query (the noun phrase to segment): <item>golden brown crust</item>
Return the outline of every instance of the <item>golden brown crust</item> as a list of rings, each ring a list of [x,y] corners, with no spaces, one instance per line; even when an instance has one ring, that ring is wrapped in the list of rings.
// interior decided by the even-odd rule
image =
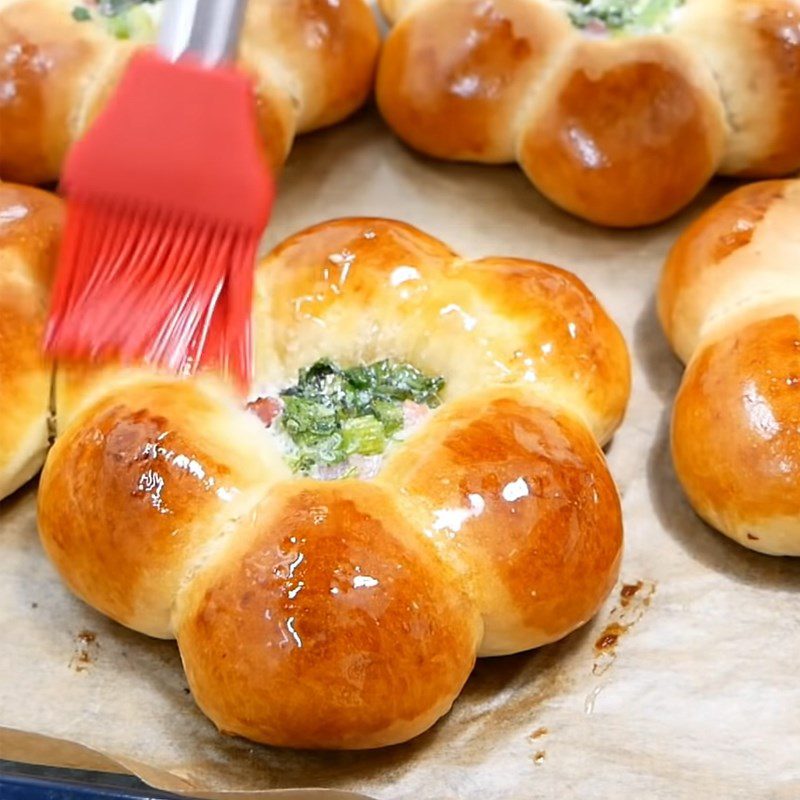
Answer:
[[[181,602],[178,640],[192,691],[200,706],[222,730],[268,744],[331,749],[378,747],[403,741],[425,730],[450,707],[472,669],[481,627],[473,606],[432,550],[394,507],[391,494],[369,484],[349,481],[335,484],[297,481],[274,488],[226,556],[196,579]]]
[[[662,275],[658,298],[659,314],[665,331],[678,355],[687,362],[703,338],[714,335],[716,329],[734,324],[753,313],[764,317],[763,309],[776,307],[794,300],[787,288],[793,284],[796,268],[796,233],[800,211],[800,181],[771,181],[744,186],[732,192],[698,218],[682,235],[671,250]]]
[[[758,8],[755,20],[748,19],[758,38],[759,54],[770,66],[774,81],[773,86],[774,128],[767,144],[763,149],[759,160],[743,166],[739,173],[741,177],[762,178],[787,175],[800,169],[800,58],[800,3],[792,2],[774,2]],[[751,3],[751,9],[757,4]]]
[[[258,64],[257,52],[252,54],[243,48],[239,61],[239,65],[252,81],[255,92],[256,123],[260,134],[261,152],[275,174],[280,172],[291,149],[296,132],[296,108],[288,91],[267,71]],[[113,93],[122,71],[112,79],[108,81],[105,92],[95,102],[92,115],[86,120],[86,128],[90,124],[95,114],[100,112],[109,96]]]
[[[622,520],[617,492],[597,443],[581,423],[562,413],[539,408],[523,391],[506,388],[490,392],[477,392],[449,405],[406,446],[397,450],[378,479],[398,491],[410,517],[433,539],[445,557],[462,566],[465,580],[472,588],[485,622],[485,635],[479,655],[492,655],[529,649],[562,638],[594,615],[616,581],[622,545]]]
[[[569,24],[564,8],[536,0],[408,0],[385,0],[384,11],[395,24],[386,41],[378,70],[377,103],[390,127],[412,147],[439,158],[491,162],[518,161],[536,187],[565,210],[599,224],[626,227],[658,223],[687,205],[717,170],[751,177],[787,175],[800,166],[800,0],[689,0],[669,19],[665,33],[599,38],[583,35]]]
[[[171,612],[176,592],[191,567],[198,562],[205,546],[219,536],[257,500],[266,481],[288,473],[261,426],[248,415],[235,413],[228,399],[201,389],[195,382],[142,383],[108,396],[92,407],[57,439],[42,475],[39,496],[39,525],[43,546],[73,591],[92,606],[127,626],[155,636],[171,637]]]
[[[92,22],[77,22],[71,16],[71,0],[7,0],[0,17],[0,127],[4,139],[0,154],[0,176],[29,183],[43,183],[57,180],[66,151],[96,116],[113,90],[137,44],[116,39]],[[243,33],[242,65],[254,78],[266,156],[275,168],[283,163],[297,129],[310,130],[342,119],[363,104],[371,84],[378,47],[377,26],[363,0],[346,0],[334,6],[319,0],[253,0]]]
[[[386,43],[380,63],[376,91],[381,113],[396,133],[412,147],[438,158],[501,163],[515,160],[516,120],[532,83],[540,75],[548,59],[569,33],[569,22],[556,11],[527,0],[443,0],[428,7],[423,15],[409,17],[398,25]]]
[[[711,524],[746,547],[765,553],[800,556],[800,484],[797,479],[800,462],[800,320],[791,314],[753,323],[702,349],[690,364],[677,397],[673,416],[672,447],[676,472],[695,510]]]
[[[680,18],[676,30],[677,35],[685,38],[696,51],[707,59],[713,69],[727,107],[730,129],[721,172],[753,178],[784,177],[800,168],[800,2],[796,0],[693,0]]]
[[[124,392],[125,386],[153,379],[150,369],[130,367],[123,368],[115,364],[106,364],[102,366],[91,364],[70,364],[60,363],[55,371],[55,397],[57,413],[54,420],[57,434],[63,433],[80,413],[110,392]]]
[[[677,474],[694,508],[709,523],[747,547],[766,553],[800,555],[799,499],[795,487],[800,441],[795,392],[800,366],[800,326],[796,291],[800,214],[800,181],[773,181],[745,186],[731,193],[697,220],[676,243],[666,263],[659,292],[659,314],[666,333],[678,355],[689,363],[673,410],[672,447]]]
[[[3,183],[0,187],[0,386],[5,402],[0,434],[0,499],[13,491],[37,472],[44,460],[46,446],[51,367],[41,356],[41,341],[46,317],[48,292],[62,227],[62,204],[57,198],[42,191]]]
[[[324,0],[263,0],[249,3],[243,49],[262,74],[269,76],[274,68],[283,78],[282,83],[295,102],[296,130],[301,133],[338,122],[358,109],[365,101],[371,89],[380,42],[378,31],[372,12],[363,0],[338,0],[335,4]]]
[[[307,229],[279,245],[258,267],[254,316],[258,359],[253,397],[269,396],[295,381],[298,369],[326,356],[346,365],[386,358],[406,360],[447,380],[442,407],[432,411],[407,438],[391,442],[374,482],[342,480],[327,483],[292,476],[279,451],[280,441],[207,377],[182,383],[111,370],[96,376],[71,372],[58,384],[59,415],[69,419],[48,460],[40,490],[40,525],[46,549],[74,592],[124,624],[158,636],[177,635],[192,689],[201,707],[222,730],[272,744],[300,747],[370,748],[402,741],[425,730],[451,707],[477,655],[514,652],[562,637],[594,614],[616,578],[621,544],[620,504],[596,438],[611,436],[624,411],[630,384],[629,358],[619,331],[579,279],[552,266],[516,259],[463,260],[442,243],[399,221],[342,219]]]
[[[0,117],[2,144],[0,151],[0,177],[30,183],[46,183],[56,180],[65,152],[78,134],[91,77],[102,73],[114,56],[116,42],[96,26],[78,23],[71,18],[68,5],[58,0],[18,0],[3,8],[0,18]]]
[[[714,174],[721,158],[725,132],[723,112],[709,74],[678,44],[665,36],[627,40],[578,42],[551,77],[524,123],[519,148],[519,162],[538,189],[564,209],[598,224],[617,226],[639,226],[667,219],[690,202]]]
[[[377,0],[377,6],[382,16],[390,25],[396,23],[402,14],[407,12],[415,3],[424,2],[424,0]]]
[[[300,369],[322,353],[343,363],[401,357],[447,379],[447,399],[493,383],[523,383],[540,396],[574,408],[601,442],[607,441],[622,419],[630,389],[630,367],[627,349],[620,332],[588,289],[573,275],[550,265],[519,259],[462,260],[440,242],[405,224],[378,219],[354,218],[317,225],[289,239],[262,262],[257,273],[255,327],[259,382],[265,386],[286,384]],[[471,353],[469,359],[452,358],[458,350]]]

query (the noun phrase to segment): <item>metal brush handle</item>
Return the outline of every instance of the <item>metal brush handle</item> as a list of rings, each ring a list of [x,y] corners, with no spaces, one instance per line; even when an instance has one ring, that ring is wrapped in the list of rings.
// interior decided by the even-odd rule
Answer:
[[[165,0],[162,20],[159,31],[158,48],[163,57],[176,62],[185,55],[191,54],[210,66],[235,59],[239,42],[247,0]]]

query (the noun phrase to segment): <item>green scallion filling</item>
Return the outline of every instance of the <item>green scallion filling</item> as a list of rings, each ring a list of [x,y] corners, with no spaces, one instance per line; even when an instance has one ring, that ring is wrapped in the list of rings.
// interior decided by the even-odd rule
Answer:
[[[134,39],[145,40],[152,39],[155,34],[155,27],[151,17],[142,6],[156,4],[161,0],[99,0],[99,2],[85,2],[72,8],[72,17],[76,20],[82,22],[94,20],[101,24],[109,33],[119,39]]]
[[[295,471],[308,474],[315,468],[340,464],[353,455],[371,456],[383,453],[390,440],[404,425],[403,403],[410,401],[433,408],[439,405],[444,382],[442,377],[429,377],[408,363],[384,360],[368,365],[343,369],[324,358],[300,372],[297,384],[281,392],[283,411],[277,423],[278,429],[286,433],[294,445],[290,463]]]
[[[569,0],[569,13],[573,23],[578,27],[583,29],[598,25],[612,32],[622,33],[636,31],[649,31],[665,29],[671,12],[683,4],[684,0]]]

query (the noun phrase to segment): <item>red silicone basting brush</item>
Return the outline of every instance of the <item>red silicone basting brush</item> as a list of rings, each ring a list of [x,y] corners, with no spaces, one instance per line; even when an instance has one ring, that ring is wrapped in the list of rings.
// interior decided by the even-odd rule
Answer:
[[[253,272],[257,249],[271,210],[275,187],[259,146],[254,92],[250,81],[233,66],[246,0],[166,0],[157,51],[146,51],[133,58],[115,94],[92,127],[69,153],[61,183],[68,200],[66,224],[44,343],[48,353],[61,360],[141,362],[182,374],[192,373],[202,364],[220,369],[242,387],[248,383],[252,367],[250,324]]]

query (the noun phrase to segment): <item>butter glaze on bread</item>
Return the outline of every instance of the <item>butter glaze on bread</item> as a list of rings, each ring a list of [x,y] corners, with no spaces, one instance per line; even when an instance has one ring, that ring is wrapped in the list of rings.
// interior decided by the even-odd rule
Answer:
[[[711,525],[748,548],[776,555],[800,555],[800,495],[797,478],[800,461],[800,328],[797,297],[793,292],[800,260],[800,181],[772,181],[749,185],[731,193],[689,227],[673,248],[665,267],[659,293],[659,315],[672,347],[688,366],[676,399],[672,423],[672,449],[676,472],[695,510]]]
[[[547,0],[384,0],[380,5],[393,27],[385,43],[378,70],[377,101],[383,116],[398,136],[415,149],[438,158],[489,163],[518,162],[538,190],[563,209],[597,224],[629,228],[663,221],[687,205],[716,172],[758,178],[786,175],[800,168],[800,0],[686,0],[669,19],[667,29],[605,37],[587,35],[571,23],[563,3]]]
[[[81,136],[111,94],[134,50],[143,44],[117,39],[93,21],[76,21],[71,14],[75,0],[0,0],[0,177],[25,183],[55,182],[68,147]],[[379,42],[376,23],[364,0],[341,0],[334,5],[322,0],[253,0],[249,4],[240,52],[240,64],[254,79],[265,154],[275,169],[283,164],[295,135],[339,121],[360,107],[370,91]]]
[[[571,274],[546,264],[516,259],[463,260],[437,240],[403,223],[376,219],[344,219],[310,228],[281,243],[258,267],[255,298],[256,398],[294,383],[298,370],[325,356],[344,366],[398,358],[446,380],[441,403],[404,439],[391,444],[374,479],[315,480],[291,473],[275,435],[224,388],[203,377],[187,381],[129,375],[123,388],[106,375],[93,384],[76,379],[62,428],[44,469],[39,497],[39,523],[43,545],[69,587],[89,604],[123,624],[157,637],[177,638],[194,698],[221,730],[273,745],[332,749],[377,747],[407,740],[427,729],[452,706],[478,656],[518,652],[559,639],[592,618],[617,579],[622,542],[620,502],[600,448],[621,422],[630,390],[630,364],[622,335],[584,285]]]
[[[48,440],[47,421],[49,406],[51,367],[41,356],[40,344],[44,329],[50,283],[62,227],[62,205],[58,198],[39,190],[6,183],[0,185],[0,394],[5,402],[0,428],[0,499],[11,493],[36,474],[44,462]]]

